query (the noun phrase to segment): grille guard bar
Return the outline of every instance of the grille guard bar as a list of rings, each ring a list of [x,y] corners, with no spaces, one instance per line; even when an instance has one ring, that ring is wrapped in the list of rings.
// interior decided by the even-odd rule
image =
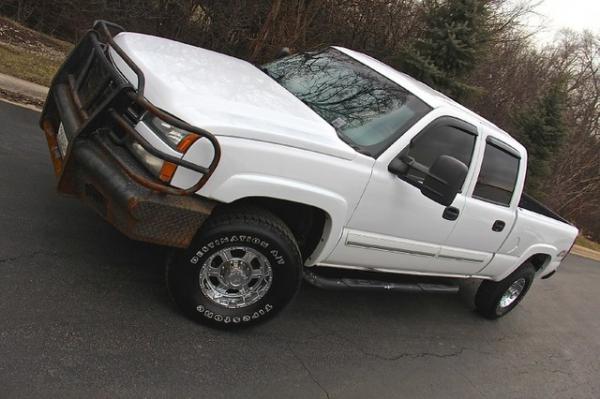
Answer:
[[[51,148],[51,155],[55,171],[60,180],[74,143],[70,143],[66,154],[63,158],[58,150],[57,135],[59,121],[64,123],[65,130],[69,130],[70,141],[75,141],[80,137],[89,137],[100,133],[103,129],[101,118],[112,120],[116,127],[141,145],[145,150],[164,161],[199,172],[202,176],[197,183],[186,189],[175,188],[157,179],[150,179],[122,162],[108,148],[104,148],[105,152],[134,180],[145,187],[158,192],[180,195],[188,195],[196,192],[203,187],[216,168],[221,156],[220,146],[215,136],[206,130],[193,126],[156,107],[144,97],[145,79],[143,72],[119,46],[114,40],[114,34],[124,32],[124,28],[111,22],[100,20],[94,22],[93,27],[73,50],[54,78],[41,118],[40,124],[45,133]],[[133,104],[173,126],[188,131],[208,140],[215,151],[209,167],[203,167],[162,152],[150,145],[134,128],[123,115],[124,111]],[[95,61],[100,61],[104,68],[111,70],[102,77],[101,83],[85,98],[81,98],[79,94]],[[137,90],[120,73],[108,58],[108,47],[112,48],[136,75],[138,80]],[[83,68],[77,71],[73,68],[74,63],[78,65],[83,64]],[[123,144],[118,138],[112,137],[117,144]]]

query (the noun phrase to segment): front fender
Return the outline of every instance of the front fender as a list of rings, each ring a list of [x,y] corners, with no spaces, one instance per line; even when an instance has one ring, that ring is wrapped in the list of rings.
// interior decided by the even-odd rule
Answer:
[[[254,174],[237,174],[228,178],[218,187],[214,189],[212,197],[219,201],[228,203],[249,197],[267,197],[286,200],[316,207],[323,210],[327,216],[325,228],[321,241],[314,252],[305,264],[310,265],[316,264],[331,252],[341,236],[345,219],[348,213],[348,202],[338,194],[314,185],[280,177]]]

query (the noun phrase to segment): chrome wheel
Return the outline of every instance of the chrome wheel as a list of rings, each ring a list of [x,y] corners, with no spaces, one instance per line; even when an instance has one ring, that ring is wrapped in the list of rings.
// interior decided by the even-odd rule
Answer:
[[[230,308],[239,308],[251,305],[261,299],[268,291],[272,282],[272,271],[270,263],[265,256],[253,248],[244,246],[238,246],[221,249],[209,257],[201,267],[199,279],[200,287],[203,294],[217,304]]]
[[[526,278],[520,278],[513,282],[501,297],[497,307],[497,312],[502,312],[517,300],[523,291],[526,285]]]

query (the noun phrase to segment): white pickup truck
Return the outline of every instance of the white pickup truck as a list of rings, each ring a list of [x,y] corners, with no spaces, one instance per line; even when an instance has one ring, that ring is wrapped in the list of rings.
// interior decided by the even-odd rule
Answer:
[[[527,156],[525,148],[500,128],[427,86],[366,55],[337,46],[291,55],[259,67],[226,55],[161,38],[128,32],[111,23],[99,20],[74,49],[54,79],[41,119],[61,192],[79,197],[130,238],[179,248],[169,258],[166,276],[171,295],[186,315],[205,324],[229,328],[245,326],[271,318],[291,300],[303,280],[325,288],[373,288],[430,291],[455,291],[461,279],[482,279],[475,297],[476,310],[487,318],[499,318],[514,308],[527,292],[535,277],[549,278],[569,252],[578,233],[576,228],[522,192],[526,174]]]

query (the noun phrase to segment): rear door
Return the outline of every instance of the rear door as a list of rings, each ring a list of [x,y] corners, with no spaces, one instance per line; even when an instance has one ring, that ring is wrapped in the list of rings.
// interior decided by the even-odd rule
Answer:
[[[452,271],[464,274],[474,274],[483,268],[491,259],[494,253],[498,251],[510,232],[515,221],[518,202],[517,188],[522,177],[520,170],[522,162],[518,151],[500,139],[488,135],[484,144],[485,148],[478,176],[471,194],[466,196],[464,207],[453,231],[446,242],[442,246],[438,256],[438,264],[442,271]]]

